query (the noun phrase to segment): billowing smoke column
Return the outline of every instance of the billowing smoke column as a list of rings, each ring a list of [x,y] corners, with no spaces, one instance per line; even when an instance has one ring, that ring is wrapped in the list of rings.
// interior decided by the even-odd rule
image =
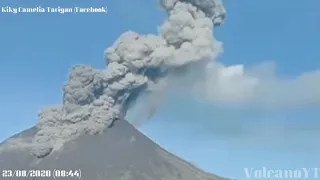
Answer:
[[[44,157],[53,150],[57,150],[67,141],[77,137],[84,133],[95,134],[103,131],[112,126],[113,122],[119,119],[123,119],[127,110],[137,97],[143,92],[152,89],[162,79],[177,69],[182,68],[199,63],[206,63],[212,61],[222,50],[221,43],[215,40],[213,36],[213,27],[224,22],[225,11],[221,2],[217,0],[162,0],[161,4],[168,13],[168,18],[161,27],[159,35],[140,35],[134,32],[127,32],[120,36],[113,46],[109,48],[105,51],[105,58],[107,66],[105,70],[96,70],[84,65],[79,65],[72,68],[70,73],[68,82],[63,89],[63,104],[60,106],[47,108],[39,114],[39,122],[36,126],[40,129],[33,140],[32,153],[38,157]]]

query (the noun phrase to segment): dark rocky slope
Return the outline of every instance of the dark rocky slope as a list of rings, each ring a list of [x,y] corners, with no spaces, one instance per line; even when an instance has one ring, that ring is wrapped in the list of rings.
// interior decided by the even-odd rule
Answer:
[[[27,148],[20,148],[23,146],[13,146],[14,142],[20,142],[27,141],[35,135],[37,128],[33,127],[10,138],[1,145],[2,150],[0,156],[0,170],[35,169],[49,169],[53,171],[54,169],[71,170],[81,169],[81,180],[181,180],[218,180],[222,178],[212,174],[206,173],[202,171],[185,161],[169,153],[134,128],[131,124],[124,120],[120,120],[115,122],[114,126],[101,134],[97,135],[83,135],[74,140],[67,143],[58,151],[54,152],[43,158],[39,158],[32,156]],[[9,178],[0,176],[1,180],[15,179],[31,180],[32,178],[19,178],[15,177]],[[59,178],[69,180],[78,178],[72,177]],[[35,179],[54,179],[52,178],[33,178]]]

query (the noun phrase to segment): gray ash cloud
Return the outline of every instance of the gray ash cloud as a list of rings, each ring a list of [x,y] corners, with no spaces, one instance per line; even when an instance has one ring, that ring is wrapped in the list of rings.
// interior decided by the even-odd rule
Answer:
[[[179,70],[200,64],[209,62],[221,53],[222,49],[222,44],[213,37],[213,26],[222,24],[225,16],[225,11],[221,2],[217,0],[161,0],[162,7],[166,10],[168,17],[161,26],[158,35],[141,35],[137,33],[129,31],[121,35],[112,46],[105,50],[105,56],[106,68],[102,70],[94,69],[85,65],[77,65],[72,68],[70,72],[68,81],[63,88],[63,103],[55,107],[50,107],[43,110],[39,115],[39,120],[37,127],[39,130],[33,139],[31,153],[38,157],[42,157],[48,154],[53,150],[58,150],[62,147],[64,143],[85,133],[90,134],[95,134],[108,130],[116,120],[123,119],[127,111],[141,93],[154,90],[164,86],[158,86],[159,83],[166,83],[165,78]]]

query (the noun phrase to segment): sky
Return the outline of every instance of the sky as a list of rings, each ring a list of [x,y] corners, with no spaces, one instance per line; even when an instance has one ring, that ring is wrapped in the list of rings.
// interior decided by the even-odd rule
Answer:
[[[119,35],[128,30],[132,30],[142,34],[156,33],[165,16],[155,0],[120,0],[64,1],[58,0],[49,4],[39,0],[28,2],[21,0],[1,1],[0,6],[58,6],[62,7],[85,6],[108,6],[108,14],[87,13],[83,14],[0,14],[0,22],[3,26],[0,30],[0,56],[1,60],[0,75],[2,79],[0,91],[0,140],[3,140],[20,131],[34,125],[37,121],[37,114],[42,107],[61,103],[61,90],[71,66],[77,64],[88,64],[96,68],[104,68],[103,50],[112,45]],[[224,176],[245,179],[244,167],[257,168],[264,166],[272,168],[308,168],[319,167],[320,153],[316,150],[320,147],[317,140],[320,130],[318,120],[320,116],[319,103],[311,101],[293,107],[289,106],[291,99],[299,99],[301,92],[311,92],[311,99],[319,99],[317,83],[320,79],[316,76],[300,86],[283,86],[284,94],[292,94],[289,99],[284,98],[283,101],[289,101],[279,106],[258,108],[244,106],[236,108],[232,107],[222,107],[214,103],[201,101],[181,95],[168,98],[162,103],[154,116],[139,127],[142,132],[168,150],[188,160],[202,169]],[[275,66],[275,75],[277,79],[294,79],[304,73],[317,71],[320,66],[320,22],[319,1],[313,0],[301,2],[289,0],[264,0],[260,1],[246,0],[241,1],[223,0],[227,13],[227,18],[224,25],[215,29],[215,37],[223,42],[224,53],[216,60],[226,65],[242,64],[246,68],[256,67],[268,61],[267,72]],[[129,114],[128,119],[135,119],[135,113]]]

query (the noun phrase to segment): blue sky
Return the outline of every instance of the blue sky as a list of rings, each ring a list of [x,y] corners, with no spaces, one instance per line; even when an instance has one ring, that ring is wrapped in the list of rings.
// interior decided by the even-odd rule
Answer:
[[[121,33],[131,30],[141,33],[155,33],[165,16],[154,0],[120,0],[64,1],[58,0],[48,5],[39,0],[28,2],[22,0],[1,1],[0,6],[59,6],[63,7],[84,6],[84,7],[106,5],[109,10],[108,14],[29,14],[0,14],[1,29],[0,54],[1,61],[0,72],[2,79],[0,93],[0,139],[4,139],[15,133],[34,125],[37,120],[37,114],[41,107],[60,103],[61,97],[61,87],[66,80],[67,74],[70,67],[75,64],[88,64],[97,68],[104,68],[103,51],[113,43]],[[318,120],[320,116],[319,107],[311,106],[288,110],[267,110],[245,109],[237,110],[218,107],[183,97],[178,97],[165,102],[153,118],[141,127],[141,131],[169,150],[185,158],[205,170],[226,176],[245,179],[244,167],[257,167],[266,166],[276,168],[311,167],[319,166],[319,153],[315,149],[319,147],[315,137],[319,135]],[[284,0],[280,1],[272,0],[255,1],[251,0],[236,1],[226,0],[224,2],[227,12],[227,19],[226,24],[216,30],[216,38],[224,42],[224,53],[218,60],[228,65],[239,64],[250,66],[266,61],[272,61],[276,63],[276,73],[278,77],[290,78],[305,72],[316,70],[320,67],[320,21],[319,0],[300,1]],[[245,126],[257,123],[256,130],[261,132],[268,131],[267,135],[257,133],[253,134],[263,138],[251,139],[247,137],[248,133]],[[294,133],[284,137],[287,133],[284,127],[292,127]],[[316,130],[309,130],[312,126]],[[270,138],[271,133],[276,136]],[[297,131],[297,127],[303,127]]]

